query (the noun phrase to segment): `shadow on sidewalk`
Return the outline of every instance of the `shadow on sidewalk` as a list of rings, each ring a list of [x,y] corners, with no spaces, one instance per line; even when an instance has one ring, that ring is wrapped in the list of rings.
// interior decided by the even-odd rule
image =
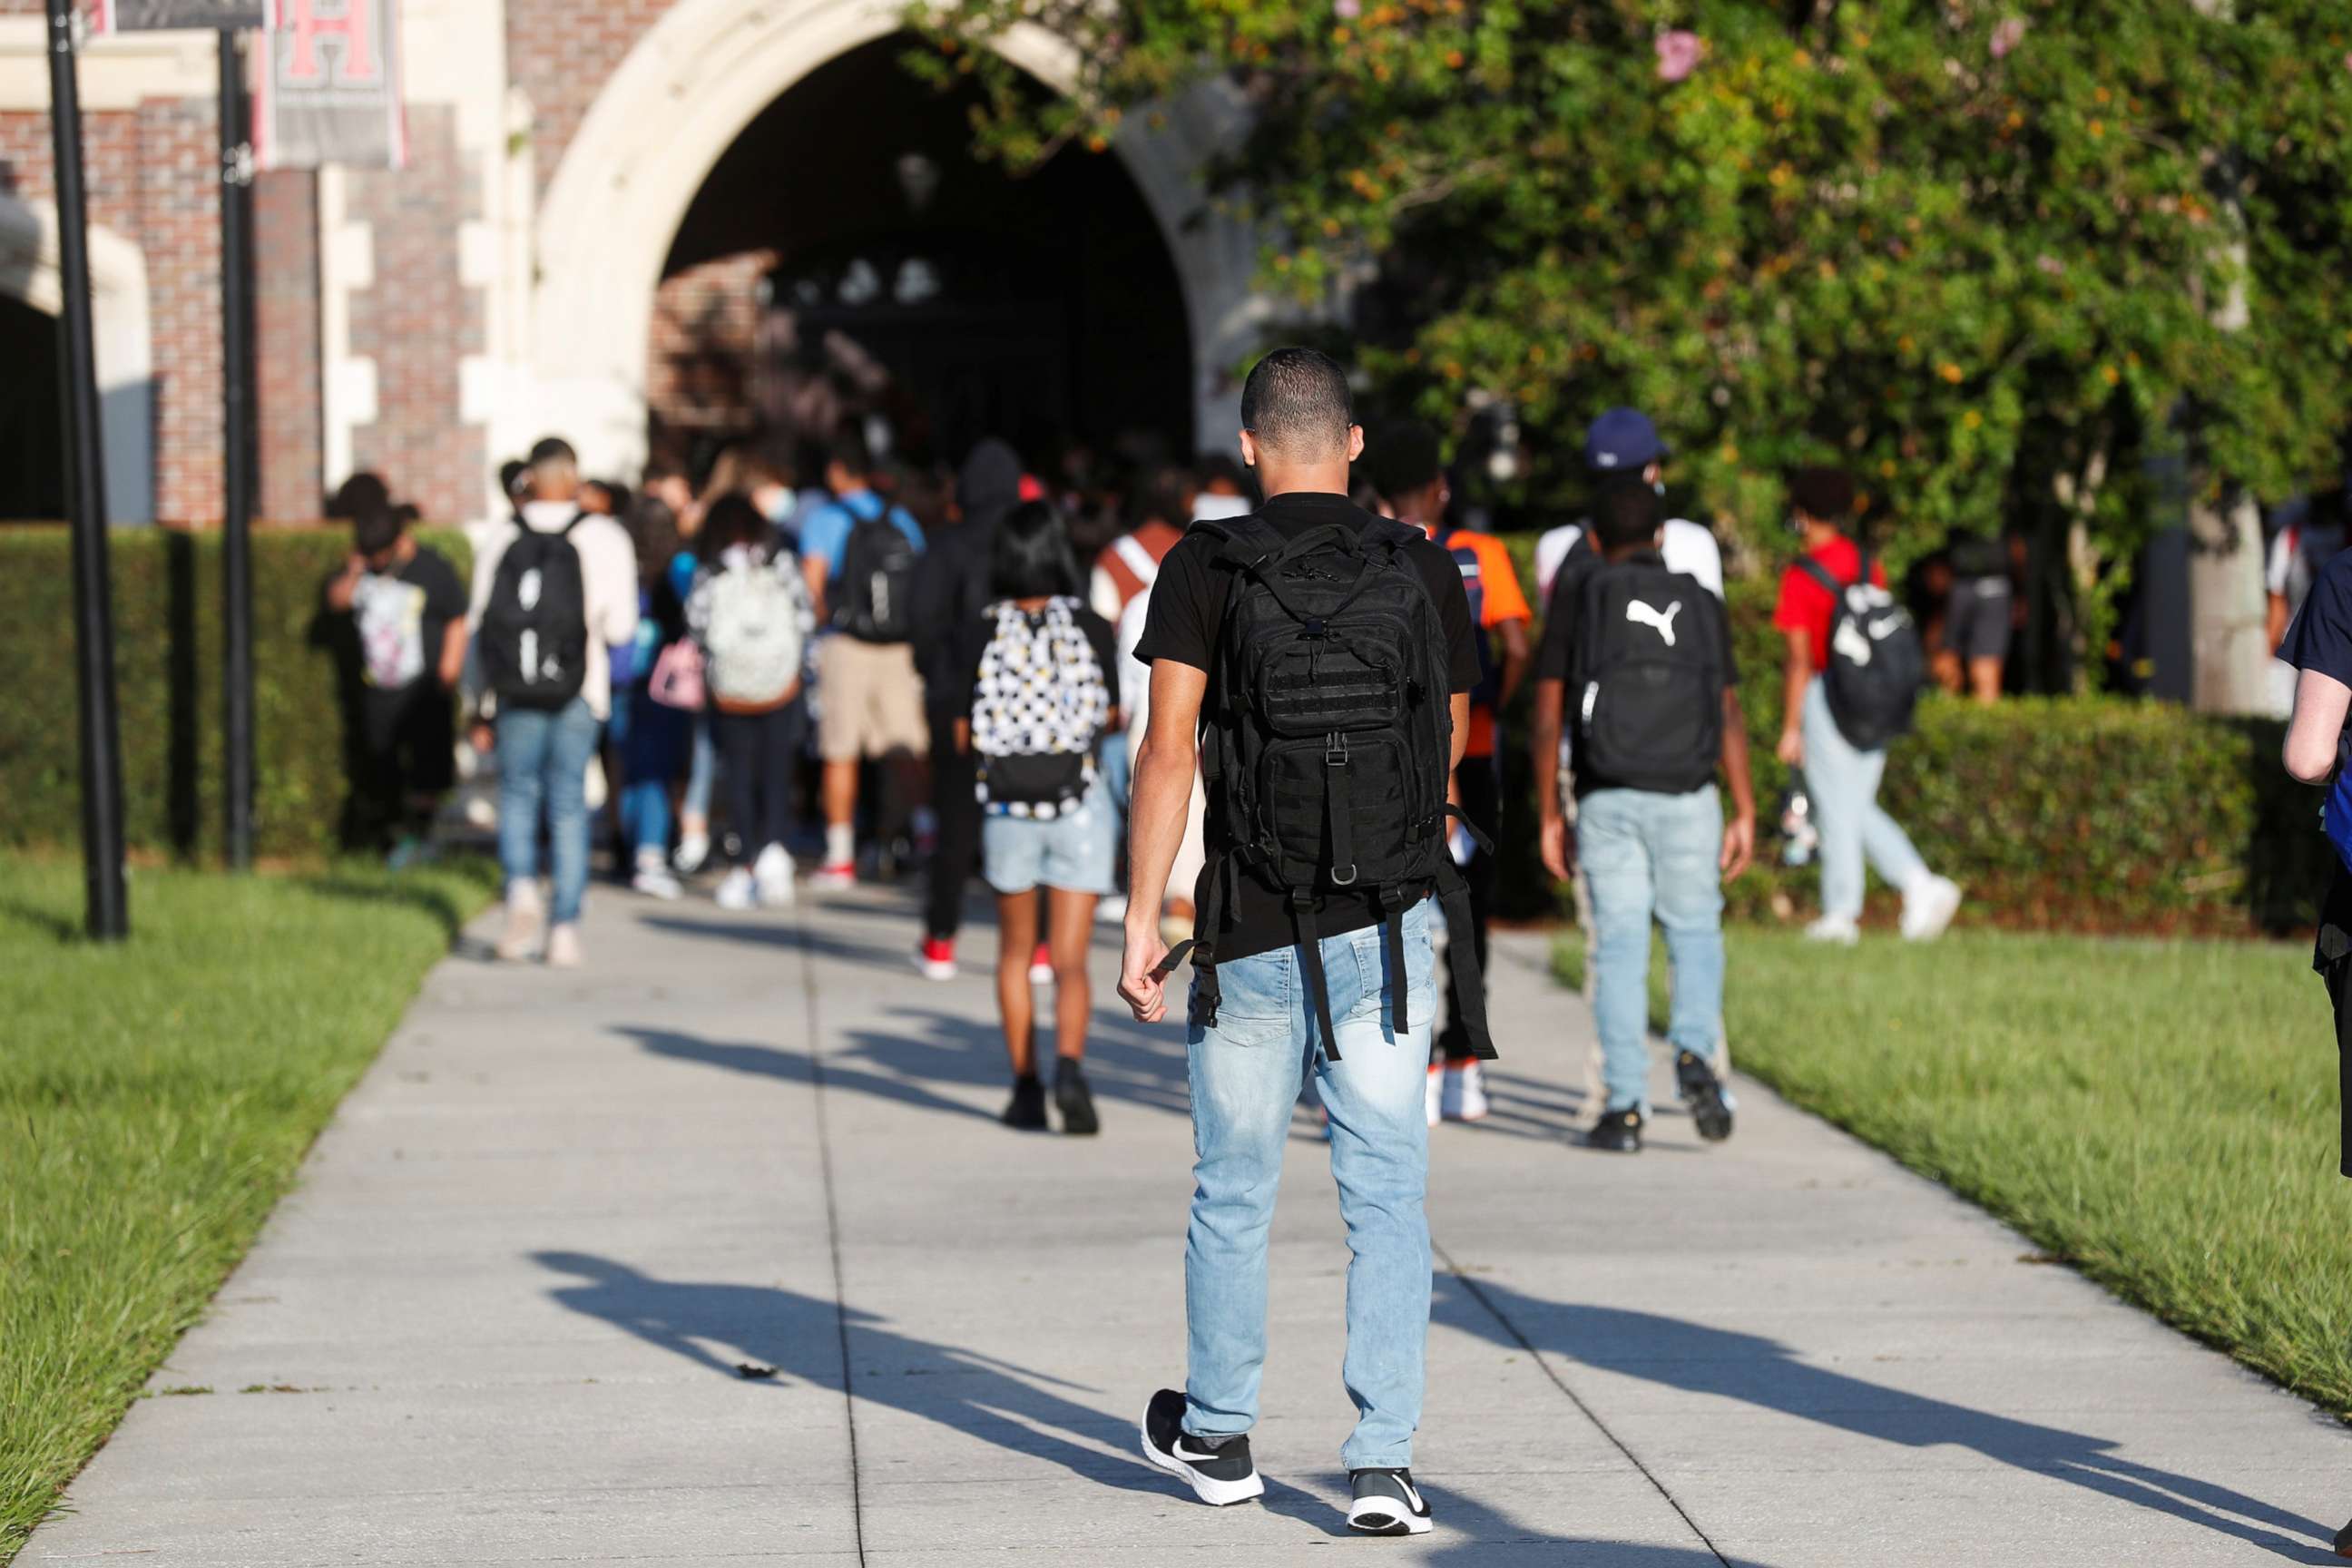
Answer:
[[[1491,1280],[1440,1272],[1436,1281],[1433,1319],[1513,1350],[1528,1347],[1567,1362],[1695,1394],[1738,1402],[1869,1438],[1917,1449],[1948,1445],[1974,1450],[1993,1461],[2196,1524],[2305,1563],[2337,1560],[2320,1545],[2332,1532],[2316,1522],[2229,1489],[2122,1458],[2114,1441],[2020,1420],[1877,1384],[1800,1360],[1797,1352],[1769,1339],[1640,1311],[1540,1300]]]
[[[930,1420],[1008,1451],[1052,1460],[1089,1480],[1129,1490],[1159,1489],[1158,1475],[1129,1451],[1133,1424],[1066,1399],[1052,1389],[1091,1390],[975,1352],[894,1332],[877,1315],[778,1288],[658,1279],[614,1260],[578,1252],[545,1251],[530,1255],[536,1263],[573,1281],[552,1288],[551,1298],[572,1311],[607,1322],[754,1392],[794,1383],[842,1392],[845,1325],[856,1397]],[[776,1369],[773,1379],[748,1380],[738,1370],[739,1362]]]

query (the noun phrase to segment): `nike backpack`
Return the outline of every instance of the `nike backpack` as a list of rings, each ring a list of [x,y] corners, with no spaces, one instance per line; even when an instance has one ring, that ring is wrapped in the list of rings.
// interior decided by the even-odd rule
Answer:
[[[1624,788],[1679,795],[1700,789],[1715,778],[1720,755],[1727,661],[1702,585],[1693,578],[1648,563],[1622,562],[1586,569],[1579,608],[1574,754],[1580,770]]]
[[[994,631],[982,650],[975,679],[971,738],[978,766],[977,797],[992,814],[1041,819],[1054,819],[1081,807],[1097,775],[1094,752],[1113,707],[1107,673],[1076,615],[1079,600],[1058,596],[1033,615],[1008,602],[993,606]]]
[[[757,712],[779,706],[802,678],[803,648],[803,600],[793,562],[755,562],[725,568],[711,578],[702,591],[709,595],[701,616],[705,684],[712,700],[723,710]]]
[[[913,638],[913,588],[920,552],[911,539],[892,521],[892,509],[886,503],[874,518],[856,520],[845,541],[835,622],[839,628],[861,641],[878,644],[909,643]]]
[[[1402,919],[1415,901],[1435,890],[1447,919],[1455,996],[1477,1055],[1493,1058],[1471,931],[1468,892],[1448,849],[1449,819],[1463,820],[1447,801],[1452,742],[1448,637],[1426,583],[1405,553],[1423,534],[1396,521],[1318,527],[1290,540],[1254,516],[1227,522],[1195,522],[1191,531],[1214,541],[1232,582],[1204,710],[1202,772],[1225,849],[1213,866],[1195,956],[1194,1020],[1213,1026],[1218,1004],[1213,947],[1239,875],[1286,898],[1327,1057],[1338,1058],[1316,914],[1326,897],[1370,893],[1381,910],[1396,1033],[1409,1029]]]
[[[518,535],[501,556],[478,634],[481,667],[488,687],[504,707],[551,710],[562,709],[581,692],[584,680],[589,636],[583,571],[579,553],[570,536],[583,519],[576,516],[561,531],[540,531],[518,521]]]
[[[1859,751],[1875,752],[1909,731],[1927,669],[1923,647],[1910,615],[1887,589],[1873,583],[1874,562],[1867,552],[1858,552],[1859,574],[1854,584],[1843,584],[1818,561],[1807,556],[1800,568],[1833,595],[1835,605],[1826,668],[1821,672],[1832,717],[1843,738]]]

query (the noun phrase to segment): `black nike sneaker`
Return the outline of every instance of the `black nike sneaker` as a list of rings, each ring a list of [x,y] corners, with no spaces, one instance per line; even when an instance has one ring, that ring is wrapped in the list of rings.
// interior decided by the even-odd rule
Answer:
[[[1734,1098],[1709,1064],[1693,1052],[1682,1051],[1676,1056],[1675,1071],[1680,1096],[1689,1110],[1701,1138],[1717,1142],[1727,1139],[1734,1130]]]
[[[1149,1403],[1141,1426],[1141,1451],[1150,1464],[1185,1480],[1201,1500],[1216,1507],[1262,1497],[1265,1487],[1255,1468],[1246,1434],[1209,1440],[1185,1432],[1181,1425],[1187,1401],[1180,1391],[1166,1389],[1157,1392]]]
[[[2348,1523],[2335,1538],[2334,1549],[2338,1556],[2352,1558],[2352,1523]]]
[[[1643,1117],[1638,1108],[1627,1108],[1604,1113],[1586,1137],[1588,1147],[1616,1152],[1639,1152],[1643,1145]]]
[[[1353,1499],[1347,1517],[1349,1529],[1358,1533],[1381,1536],[1416,1535],[1431,1532],[1433,1523],[1431,1509],[1406,1468],[1360,1468],[1350,1472]]]
[[[1034,1074],[1016,1078],[1012,1099],[1000,1118],[1005,1126],[1023,1131],[1046,1131],[1049,1126],[1045,1107],[1045,1092],[1041,1080]]]
[[[1091,1135],[1100,1132],[1100,1122],[1079,1060],[1065,1057],[1057,1058],[1054,1099],[1062,1118],[1064,1131],[1071,1135]]]

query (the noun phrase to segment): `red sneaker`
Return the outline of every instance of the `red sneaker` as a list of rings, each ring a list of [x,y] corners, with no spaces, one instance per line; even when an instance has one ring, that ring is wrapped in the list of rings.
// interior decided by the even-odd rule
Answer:
[[[1030,968],[1030,979],[1033,984],[1045,984],[1052,983],[1055,977],[1049,947],[1041,942],[1033,952]]]
[[[925,979],[940,982],[950,981],[958,977],[959,970],[955,955],[955,945],[952,939],[927,937],[921,943],[915,957],[916,966]]]

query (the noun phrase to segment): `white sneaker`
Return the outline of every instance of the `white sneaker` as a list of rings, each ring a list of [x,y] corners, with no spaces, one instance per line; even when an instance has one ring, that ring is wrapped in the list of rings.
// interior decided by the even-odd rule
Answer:
[[[671,859],[672,868],[680,875],[690,876],[700,870],[709,859],[711,845],[708,835],[688,835],[683,837]]]
[[[1433,1128],[1437,1127],[1443,1119],[1444,1086],[1445,1072],[1442,1066],[1432,1065],[1427,1071],[1425,1099],[1427,1124]]]
[[[1442,1072],[1441,1114],[1444,1120],[1472,1121],[1483,1120],[1490,1111],[1489,1100],[1484,1088],[1482,1064],[1474,1060],[1458,1067],[1448,1064]]]
[[[665,858],[658,848],[650,847],[638,852],[630,885],[636,892],[666,901],[679,899],[682,891],[680,884],[669,869]]]
[[[568,970],[579,968],[583,961],[577,924],[568,923],[553,927],[550,933],[545,958],[546,964],[551,968]]]
[[[754,866],[753,876],[758,901],[761,906],[778,908],[791,907],[795,898],[795,867],[788,852],[780,845],[771,844],[761,851]]]
[[[1129,907],[1129,899],[1124,895],[1114,894],[1098,899],[1096,913],[1097,924],[1114,926],[1123,924]]]
[[[730,910],[748,910],[754,907],[757,895],[754,875],[749,868],[739,867],[730,869],[717,889],[716,901],[720,908]]]
[[[1949,926],[1963,900],[1962,889],[1949,879],[1933,875],[1914,885],[1906,894],[1900,932],[1906,941],[1931,942],[1941,936]]]
[[[517,881],[509,884],[507,894],[505,928],[495,948],[497,956],[505,962],[521,962],[537,955],[545,909],[540,889],[534,881]]]
[[[1823,916],[1806,927],[1803,932],[1804,940],[1849,947],[1857,944],[1861,936],[1858,926],[1853,920],[1841,917]]]

